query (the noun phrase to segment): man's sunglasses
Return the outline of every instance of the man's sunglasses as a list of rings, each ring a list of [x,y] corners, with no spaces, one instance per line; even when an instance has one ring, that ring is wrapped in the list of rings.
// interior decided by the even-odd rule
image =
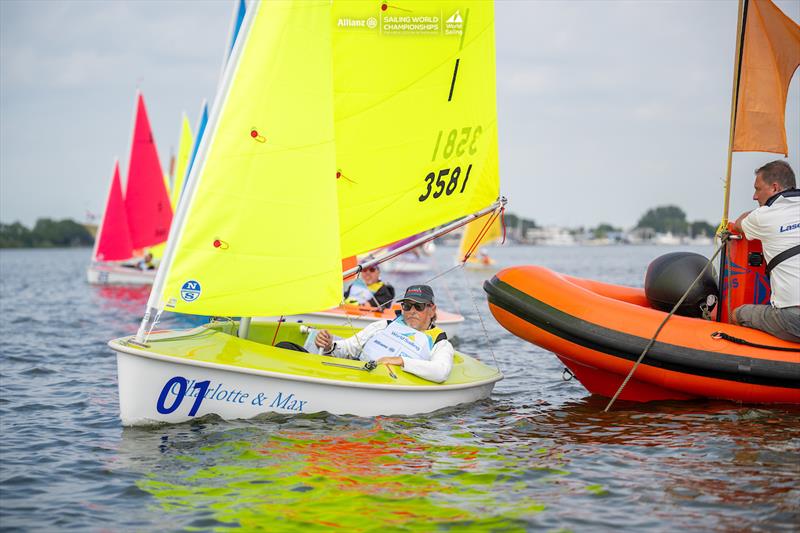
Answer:
[[[432,305],[427,303],[418,303],[402,302],[401,305],[403,311],[409,311],[413,308],[418,312],[424,311],[427,307]]]
[[[372,267],[368,267],[364,269],[362,269],[366,272],[373,272],[378,271],[378,268],[373,266]]]

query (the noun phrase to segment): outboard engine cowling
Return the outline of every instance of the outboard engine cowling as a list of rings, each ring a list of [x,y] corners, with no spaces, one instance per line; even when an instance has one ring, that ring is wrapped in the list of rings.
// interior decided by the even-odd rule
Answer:
[[[652,261],[648,267],[645,280],[645,293],[650,305],[654,308],[668,313],[680,299],[694,280],[708,263],[708,259],[699,254],[688,252],[673,252],[661,256]],[[704,309],[711,310],[718,300],[719,295],[717,283],[712,273],[713,269],[709,267],[704,274],[692,288],[680,307],[676,311],[677,315],[702,318]]]

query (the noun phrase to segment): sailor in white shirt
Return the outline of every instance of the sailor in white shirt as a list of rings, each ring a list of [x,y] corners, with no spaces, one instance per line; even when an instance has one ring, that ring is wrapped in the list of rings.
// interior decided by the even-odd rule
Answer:
[[[435,326],[436,308],[431,287],[427,285],[411,285],[406,291],[405,296],[401,299],[402,315],[393,321],[381,321],[373,323],[360,332],[347,339],[334,341],[328,330],[320,330],[313,343],[324,352],[337,357],[374,361],[379,364],[396,365],[408,372],[427,380],[440,383],[446,381],[453,367],[454,349],[443,331]]]
[[[796,189],[795,175],[788,163],[778,159],[756,170],[753,199],[760,205],[757,209],[742,214],[735,223],[736,229],[748,239],[757,239],[761,241],[770,279],[771,291],[771,305],[744,304],[733,311],[733,323],[765,331],[785,340],[800,342],[800,190]]]

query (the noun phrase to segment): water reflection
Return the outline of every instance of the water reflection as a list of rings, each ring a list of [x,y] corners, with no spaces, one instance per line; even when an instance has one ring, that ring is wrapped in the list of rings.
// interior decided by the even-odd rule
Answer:
[[[227,423],[217,422],[157,430],[125,429],[116,467],[134,468],[145,474],[136,486],[153,496],[160,507],[177,521],[197,519],[198,513],[209,513],[218,528],[228,524],[243,526],[287,524],[361,529],[366,523],[426,531],[437,525],[464,525],[520,528],[544,508],[528,496],[524,503],[508,495],[523,493],[529,466],[517,458],[501,455],[495,447],[479,445],[479,439],[459,424],[447,424],[449,431],[443,435],[440,429],[418,436],[414,435],[428,420],[380,418],[368,419],[322,415],[280,420],[272,416],[231,429]],[[161,450],[154,462],[154,448]]]

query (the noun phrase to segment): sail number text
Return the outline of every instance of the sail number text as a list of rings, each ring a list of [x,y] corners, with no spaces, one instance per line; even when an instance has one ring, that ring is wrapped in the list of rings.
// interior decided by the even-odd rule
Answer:
[[[448,196],[452,195],[459,187],[459,181],[462,176],[462,168],[458,166],[452,169],[448,168],[441,169],[437,172],[430,172],[425,178],[426,189],[423,194],[419,196],[418,201],[423,202],[431,198],[436,199],[440,197],[444,194]],[[460,186],[459,194],[464,192],[473,165],[471,163],[464,173]]]
[[[442,149],[441,154],[443,158],[448,159],[453,155],[462,156],[466,152],[473,156],[477,151],[477,147],[478,139],[482,132],[482,127],[479,125],[474,127],[454,128],[448,132],[446,138],[444,129],[439,131],[431,161],[435,161],[439,154],[440,146]],[[442,145],[444,139],[444,145]]]

